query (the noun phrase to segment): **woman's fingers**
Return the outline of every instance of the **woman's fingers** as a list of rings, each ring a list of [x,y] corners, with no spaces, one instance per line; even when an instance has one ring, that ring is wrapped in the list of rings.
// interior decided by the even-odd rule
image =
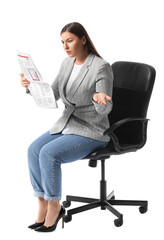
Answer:
[[[30,83],[27,79],[23,78],[21,79],[21,83],[25,84],[29,84]]]
[[[29,84],[29,82],[26,78],[22,78],[22,82],[28,82]]]
[[[106,95],[106,99],[110,101],[112,98],[110,96]]]
[[[98,100],[97,103],[107,105],[106,101],[104,100]]]
[[[23,73],[20,73],[21,79],[21,85],[26,88],[27,88],[30,82],[25,78]]]
[[[101,100],[98,102],[101,104],[107,105],[106,100],[106,99],[110,101],[111,99],[112,98],[105,94],[103,95],[101,95],[100,98]]]
[[[110,101],[111,99],[111,97],[107,95],[104,95],[103,98],[103,102],[102,100],[103,104],[107,105],[106,100],[106,99]]]
[[[107,105],[106,100],[109,100],[110,102],[111,99],[112,98],[104,93],[97,93],[94,95],[94,99],[97,103]]]

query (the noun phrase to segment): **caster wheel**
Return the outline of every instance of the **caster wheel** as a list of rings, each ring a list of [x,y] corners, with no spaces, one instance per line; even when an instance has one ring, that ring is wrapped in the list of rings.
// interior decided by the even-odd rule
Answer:
[[[119,218],[114,220],[114,223],[116,227],[118,227],[122,226],[123,222],[123,217],[121,217]]]
[[[66,223],[71,221],[72,220],[72,216],[66,215],[64,217],[64,222],[66,222]]]
[[[148,206],[140,206],[139,209],[140,213],[142,214],[146,213],[148,208],[146,207]]]
[[[65,208],[67,208],[71,205],[71,201],[63,201],[63,203],[62,203]]]

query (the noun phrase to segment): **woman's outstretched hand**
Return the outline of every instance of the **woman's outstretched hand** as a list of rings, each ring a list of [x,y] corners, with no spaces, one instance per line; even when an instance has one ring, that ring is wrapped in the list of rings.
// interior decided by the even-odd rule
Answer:
[[[110,102],[111,99],[112,98],[104,93],[95,93],[93,96],[93,100],[98,103],[101,104],[107,105],[106,100],[109,100]]]
[[[21,78],[20,82],[21,80],[21,85],[26,88],[27,88],[30,82],[25,78],[24,79],[24,74],[22,73],[20,73]]]

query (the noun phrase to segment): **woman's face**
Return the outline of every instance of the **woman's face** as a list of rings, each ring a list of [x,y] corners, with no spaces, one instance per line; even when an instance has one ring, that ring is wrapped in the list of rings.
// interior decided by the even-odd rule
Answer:
[[[61,34],[61,42],[62,40],[64,50],[65,50],[69,57],[76,57],[83,53],[83,51],[86,51],[85,48],[86,39],[84,35],[80,40],[76,35],[75,35],[71,33],[66,31]]]

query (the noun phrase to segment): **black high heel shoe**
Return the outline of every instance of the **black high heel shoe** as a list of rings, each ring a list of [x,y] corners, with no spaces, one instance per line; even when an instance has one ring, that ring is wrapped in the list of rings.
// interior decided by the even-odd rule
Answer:
[[[44,225],[35,229],[35,231],[42,232],[51,232],[55,230],[60,219],[62,218],[62,228],[64,228],[64,218],[63,220],[65,213],[65,209],[62,205],[61,208],[61,210],[60,211],[57,219],[54,225],[50,226],[51,227],[44,226]]]
[[[28,228],[33,229],[35,229],[42,226],[45,222],[46,221],[42,222],[37,222],[29,226],[28,227]]]

